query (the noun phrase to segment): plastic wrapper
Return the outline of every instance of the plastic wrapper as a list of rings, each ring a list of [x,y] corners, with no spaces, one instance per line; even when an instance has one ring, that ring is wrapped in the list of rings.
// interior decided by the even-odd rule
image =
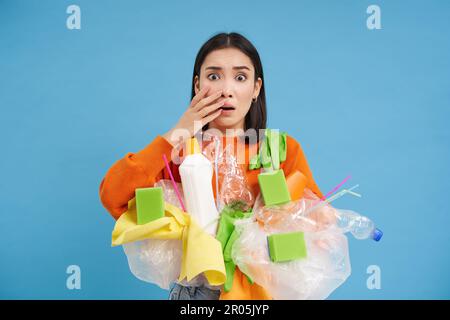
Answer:
[[[212,182],[216,185],[216,190],[219,190],[216,201],[219,212],[227,206],[243,211],[247,211],[252,208],[255,199],[248,186],[245,174],[245,165],[239,164],[235,153],[236,151],[233,144],[228,144],[224,147],[221,141],[221,137],[218,137],[211,133],[205,131],[202,153],[210,160],[213,165],[214,171],[217,175],[217,180]]]
[[[178,277],[180,272],[182,253],[182,244],[180,240],[169,240],[148,239],[125,244],[124,243],[123,248],[128,260],[130,271],[140,280],[155,284],[164,289],[168,290],[170,286]]]
[[[282,205],[272,206],[264,206],[261,196],[260,194],[254,204],[253,210],[255,219],[263,226],[266,231],[271,232],[286,232],[295,231],[316,232],[334,226],[339,216],[339,212],[329,204],[322,202],[310,189],[305,189],[302,198],[299,200],[290,202]]]
[[[235,222],[235,226],[239,236],[232,247],[232,258],[234,262],[241,270],[269,292],[274,299],[325,299],[349,277],[351,270],[347,239],[345,232],[352,231],[351,223],[346,223],[344,228],[342,224],[349,215],[356,221],[365,218],[354,212],[346,211],[341,211],[322,201],[309,190],[305,189],[304,198],[279,206],[264,207],[260,196],[256,199],[253,217]],[[303,231],[307,254],[306,258],[283,262],[274,262],[270,259],[266,236],[276,233],[284,233],[298,231]]]
[[[177,239],[162,240],[158,239],[148,239],[125,244],[124,243],[123,248],[128,260],[130,270],[138,279],[155,284],[164,289],[168,290],[172,282],[176,281],[180,273],[182,254],[182,244],[181,240]],[[153,186],[158,187],[162,187],[165,201],[174,205],[179,206],[178,199],[170,180],[160,180]],[[178,186],[181,193],[182,191],[181,185]]]
[[[233,153],[233,146],[231,143],[222,149],[220,141],[215,140],[214,143],[209,145],[211,150],[211,146],[214,145],[214,150],[210,153],[216,173],[218,171],[218,180],[219,194],[218,209],[221,210],[226,206],[243,211],[247,211],[252,208],[254,201],[254,197],[248,186],[243,165],[239,164],[237,158]]]
[[[123,244],[123,248],[128,260],[130,270],[134,276],[143,281],[155,284],[164,289],[168,290],[173,282],[186,286],[205,286],[212,289],[220,289],[220,286],[211,286],[202,273],[187,283],[186,279],[182,281],[178,281],[182,262],[182,239],[176,239],[162,240],[160,239],[148,239],[144,240]],[[165,201],[176,206],[180,206],[176,193],[170,180],[163,179],[154,184],[155,187],[162,187]],[[181,184],[177,185],[183,199]]]
[[[345,281],[351,272],[348,250],[347,238],[342,233],[326,232],[305,232],[305,239],[308,255],[306,259],[301,259],[280,263],[275,263],[270,260],[267,245],[267,237],[270,233],[265,232],[257,222],[248,219],[236,222],[236,227],[240,231],[240,236],[233,245],[232,254],[233,260],[240,269],[257,283],[266,289],[274,299],[324,299]]]

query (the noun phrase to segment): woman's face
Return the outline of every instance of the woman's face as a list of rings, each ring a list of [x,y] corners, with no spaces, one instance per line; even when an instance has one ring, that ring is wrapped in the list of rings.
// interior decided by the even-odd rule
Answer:
[[[222,90],[222,99],[226,98],[227,100],[221,115],[209,123],[209,128],[217,128],[223,132],[227,129],[243,129],[244,125],[245,117],[250,108],[253,99],[258,97],[262,83],[260,77],[255,81],[253,64],[250,58],[239,50],[234,48],[226,48],[213,51],[207,55],[200,69],[200,76],[195,78],[195,94],[206,85],[210,88],[207,95],[211,95],[217,91]]]

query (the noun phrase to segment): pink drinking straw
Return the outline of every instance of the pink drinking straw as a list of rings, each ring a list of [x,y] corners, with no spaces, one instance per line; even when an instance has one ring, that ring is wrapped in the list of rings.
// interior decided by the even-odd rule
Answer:
[[[179,201],[182,208],[185,213],[186,211],[183,201],[182,201],[180,193],[178,188],[171,171],[169,165],[167,158],[165,154],[163,154],[163,158],[167,169],[169,173],[172,183]]]
[[[314,208],[317,203],[324,201],[332,194],[342,186],[345,182],[351,178],[351,175],[350,175],[345,178],[345,179],[329,192],[324,196],[321,198],[317,200],[313,203],[313,206]]]
[[[321,201],[324,201],[329,196],[341,187],[347,180],[351,178],[351,175],[348,176],[339,184],[332,190],[326,194],[326,195],[321,198]]]

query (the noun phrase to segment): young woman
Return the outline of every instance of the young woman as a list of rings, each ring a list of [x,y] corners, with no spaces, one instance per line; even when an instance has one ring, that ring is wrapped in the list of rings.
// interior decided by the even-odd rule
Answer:
[[[223,144],[232,143],[245,149],[245,174],[249,188],[255,197],[260,192],[257,177],[259,170],[249,170],[248,162],[250,157],[248,153],[251,143],[237,134],[230,134],[230,129],[239,130],[234,132],[243,132],[251,129],[257,132],[266,128],[266,105],[263,70],[259,55],[255,47],[243,36],[237,33],[220,33],[208,40],[199,50],[194,65],[191,103],[174,127],[164,134],[157,136],[148,146],[136,153],[129,153],[110,168],[100,186],[100,199],[105,207],[116,220],[127,210],[128,201],[134,197],[136,188],[151,187],[157,180],[170,178],[165,166],[162,155],[166,155],[172,161],[172,149],[180,142],[180,132],[183,140],[209,129],[213,129],[223,134]],[[176,284],[171,288],[170,299],[215,299],[240,298],[239,291],[248,291],[255,299],[271,299],[264,289],[256,284],[250,284],[237,267],[232,290],[227,294],[204,287],[187,287]],[[297,169],[307,177],[307,187],[322,198],[322,194],[315,182],[300,144],[293,137],[287,136],[287,158],[280,166],[286,176]],[[170,164],[175,180],[181,181],[176,160]],[[216,191],[213,183],[214,195]]]

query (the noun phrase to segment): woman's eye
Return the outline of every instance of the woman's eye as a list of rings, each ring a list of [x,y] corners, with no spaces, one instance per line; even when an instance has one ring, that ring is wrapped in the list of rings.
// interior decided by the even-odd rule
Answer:
[[[217,80],[219,78],[217,74],[210,74],[209,76],[208,74],[208,79],[211,80]]]
[[[246,80],[246,76],[242,74],[240,75],[239,75],[235,78],[239,81],[245,81]]]

